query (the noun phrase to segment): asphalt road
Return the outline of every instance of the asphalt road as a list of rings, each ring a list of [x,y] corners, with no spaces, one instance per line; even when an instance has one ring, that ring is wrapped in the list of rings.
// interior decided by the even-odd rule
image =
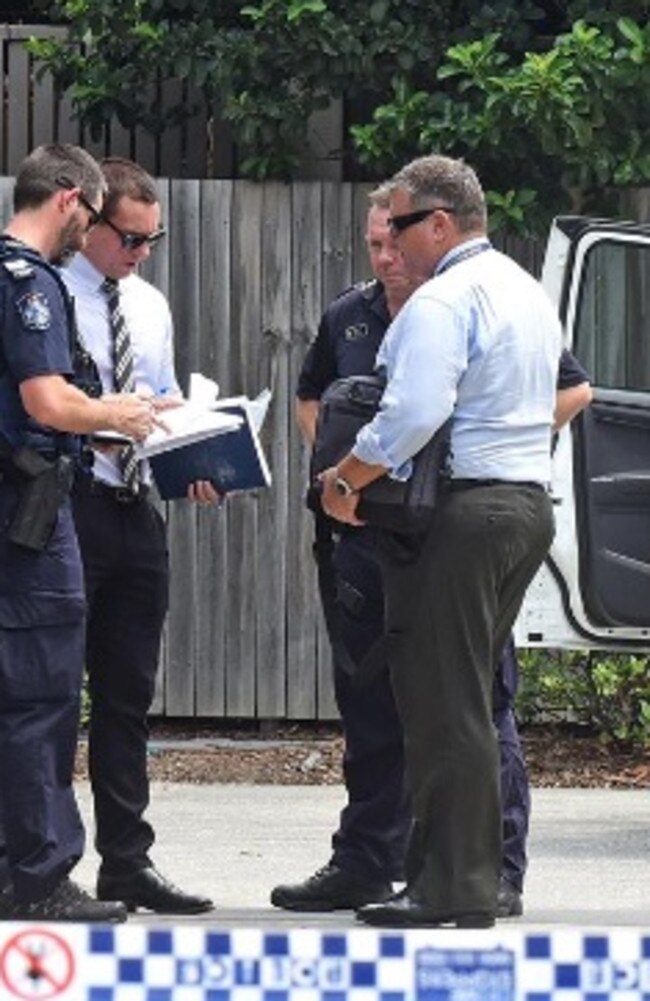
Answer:
[[[196,922],[220,926],[348,928],[359,927],[351,911],[325,915],[297,915],[272,908],[267,899],[275,883],[299,881],[328,860],[331,834],[345,797],[341,786],[294,786],[202,785],[154,783],[149,816],[158,834],[153,859],[164,874],[185,889],[209,894],[215,901],[216,911],[200,918],[177,919],[148,915],[133,916],[132,921],[161,923]],[[507,926],[525,931],[566,926],[650,926],[650,792],[646,790],[534,789],[524,918],[507,921]],[[97,861],[92,846],[92,826],[88,785],[80,782],[77,790],[89,833],[87,851],[74,875],[88,890],[93,890]]]

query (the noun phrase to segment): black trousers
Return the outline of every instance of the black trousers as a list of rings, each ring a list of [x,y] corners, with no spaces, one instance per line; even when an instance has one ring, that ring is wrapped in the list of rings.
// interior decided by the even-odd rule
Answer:
[[[147,773],[147,716],[154,694],[162,631],[168,604],[168,557],[164,525],[161,516],[146,499],[124,504],[107,495],[93,495],[85,485],[75,489],[73,503],[84,568],[88,608],[86,658],[91,703],[89,727],[89,770],[94,800],[97,849],[103,872],[115,874],[131,872],[151,864],[148,853],[154,840],[154,832],[144,816],[149,800],[149,785]]]
[[[498,744],[492,714],[494,668],[511,630],[526,589],[548,549],[554,532],[551,501],[543,491],[521,485],[499,484],[445,492],[417,560],[408,563],[383,557],[391,680],[403,726],[408,779],[412,794],[415,823],[407,863],[407,880],[412,890],[430,906],[445,914],[494,911],[501,861],[501,817]]]

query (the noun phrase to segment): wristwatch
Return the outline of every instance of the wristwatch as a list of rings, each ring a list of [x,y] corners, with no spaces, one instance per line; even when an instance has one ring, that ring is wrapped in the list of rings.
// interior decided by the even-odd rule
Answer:
[[[349,497],[358,493],[358,490],[354,489],[344,477],[337,476],[334,485],[336,493],[343,497]]]

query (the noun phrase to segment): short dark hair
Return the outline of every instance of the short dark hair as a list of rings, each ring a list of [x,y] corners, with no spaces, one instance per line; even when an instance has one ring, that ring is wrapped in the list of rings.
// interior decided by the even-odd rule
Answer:
[[[148,204],[155,204],[159,202],[159,196],[155,180],[147,171],[131,160],[120,157],[109,157],[99,161],[107,186],[107,190],[104,201],[103,214],[109,218],[114,213],[121,198],[125,197]]]
[[[92,156],[80,147],[69,144],[46,144],[35,148],[21,163],[18,170],[13,195],[14,211],[19,212],[25,209],[36,209],[45,203],[59,188],[79,188],[88,200],[93,204],[106,187],[102,172],[98,163]]]
[[[425,208],[438,202],[454,209],[460,231],[465,232],[476,229],[485,229],[487,224],[487,213],[484,193],[474,170],[462,160],[435,154],[414,159],[395,174],[389,183],[391,190],[398,188],[408,191],[414,209]]]

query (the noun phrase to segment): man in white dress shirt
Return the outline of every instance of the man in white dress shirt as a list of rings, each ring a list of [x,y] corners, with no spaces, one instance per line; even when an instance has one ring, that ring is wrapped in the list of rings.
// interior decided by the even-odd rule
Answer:
[[[147,715],[153,697],[162,631],[168,605],[168,557],[163,519],[148,498],[150,475],[146,463],[128,462],[128,451],[96,451],[92,474],[79,477],[73,495],[75,520],[83,558],[88,606],[86,662],[91,700],[89,728],[89,768],[95,807],[96,847],[102,859],[96,889],[99,899],[124,901],[131,911],[141,907],[160,913],[197,914],[213,908],[210,899],[184,892],[165,879],[154,867],[149,854],[155,834],[144,816],[150,796],[147,769]],[[155,181],[130,160],[110,158],[101,163],[108,187],[100,222],[90,234],[83,252],[76,256],[62,274],[74,299],[81,336],[96,362],[104,390],[123,391],[130,387],[149,394],[163,406],[180,393],[174,369],[172,320],[165,296],[135,273],[164,233]],[[190,487],[189,499],[212,503],[218,496],[209,483],[198,483]]]

